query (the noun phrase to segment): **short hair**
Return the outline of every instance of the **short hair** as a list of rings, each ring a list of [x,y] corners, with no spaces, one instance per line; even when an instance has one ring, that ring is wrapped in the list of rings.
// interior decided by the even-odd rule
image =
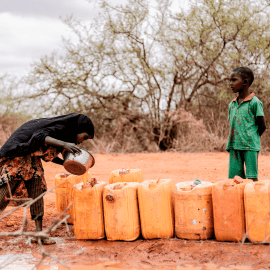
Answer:
[[[251,69],[247,67],[240,67],[235,69],[234,68],[233,73],[238,74],[244,79],[249,79],[249,86],[251,85],[254,79],[254,75]]]

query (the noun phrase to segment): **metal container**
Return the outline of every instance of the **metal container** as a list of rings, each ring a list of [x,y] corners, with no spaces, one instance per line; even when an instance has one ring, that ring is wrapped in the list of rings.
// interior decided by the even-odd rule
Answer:
[[[88,169],[94,166],[95,162],[95,160],[91,153],[84,149],[80,148],[82,152],[82,153],[78,154],[80,153],[75,154],[75,155],[68,151],[64,150],[62,154],[62,155],[64,159],[64,163],[63,165],[66,170],[70,173],[76,175],[81,175],[85,173]]]

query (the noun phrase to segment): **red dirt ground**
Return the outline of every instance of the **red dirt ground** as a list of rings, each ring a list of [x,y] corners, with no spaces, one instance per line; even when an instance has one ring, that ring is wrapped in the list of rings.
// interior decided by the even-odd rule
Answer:
[[[73,234],[73,226],[69,224],[70,237],[65,226],[61,225],[51,236],[56,238],[57,244],[53,246],[43,246],[48,251],[53,248],[52,255],[73,269],[195,269],[270,269],[270,245],[257,245],[246,242],[244,245],[231,243],[219,243],[214,239],[206,241],[189,241],[176,238],[168,239],[145,240],[141,238],[133,242],[112,242],[104,240],[94,241],[78,241]],[[109,175],[112,170],[124,168],[140,168],[143,172],[145,180],[162,178],[173,179],[175,183],[182,181],[189,181],[197,179],[204,181],[216,182],[222,180],[227,179],[229,158],[228,153],[152,153],[115,155],[95,154],[96,164],[91,170],[92,176],[99,181],[108,181]],[[41,257],[39,253],[40,249],[37,244],[30,244],[22,237],[17,238],[5,237],[0,240],[0,255],[7,254],[31,254],[37,259]],[[54,193],[50,193],[45,196],[45,206],[44,227],[48,227],[57,216]],[[0,231],[15,231],[20,228],[22,219],[22,210],[18,210],[11,216],[1,221],[0,226]],[[54,176],[65,171],[63,167],[52,163],[45,163],[44,166],[46,179],[49,189],[54,186]],[[270,179],[270,155],[259,155],[259,180]],[[42,265],[41,269],[65,269],[54,261],[46,258]],[[28,231],[34,230],[34,224],[31,220],[28,225]],[[6,211],[12,210],[11,205]],[[50,268],[53,264],[56,268]]]

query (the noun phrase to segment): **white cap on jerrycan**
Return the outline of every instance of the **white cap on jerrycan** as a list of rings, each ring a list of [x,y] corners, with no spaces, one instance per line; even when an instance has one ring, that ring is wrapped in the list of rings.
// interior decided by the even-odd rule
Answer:
[[[197,188],[201,189],[202,188],[208,188],[210,189],[212,187],[213,183],[209,182],[205,182],[198,180],[200,179],[196,179],[193,181],[180,182],[175,185],[177,189],[177,190],[182,191],[192,191],[196,189]]]
[[[175,233],[178,238],[187,239],[210,239],[213,235],[213,217],[212,194],[212,188],[213,184],[210,182],[203,182],[197,179],[194,181],[189,181],[177,183],[175,186],[173,194],[174,201],[175,219]]]

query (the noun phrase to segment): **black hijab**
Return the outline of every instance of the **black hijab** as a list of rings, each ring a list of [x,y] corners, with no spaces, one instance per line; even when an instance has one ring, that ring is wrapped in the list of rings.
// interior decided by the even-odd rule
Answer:
[[[0,158],[4,157],[9,158],[23,156],[33,153],[39,149],[40,147],[44,145],[44,141],[47,136],[64,141],[72,143],[76,143],[77,134],[85,132],[92,138],[94,137],[94,126],[90,118],[83,114],[73,113],[64,115],[50,118],[43,118],[31,120],[27,122],[14,131],[10,137],[0,149]]]

